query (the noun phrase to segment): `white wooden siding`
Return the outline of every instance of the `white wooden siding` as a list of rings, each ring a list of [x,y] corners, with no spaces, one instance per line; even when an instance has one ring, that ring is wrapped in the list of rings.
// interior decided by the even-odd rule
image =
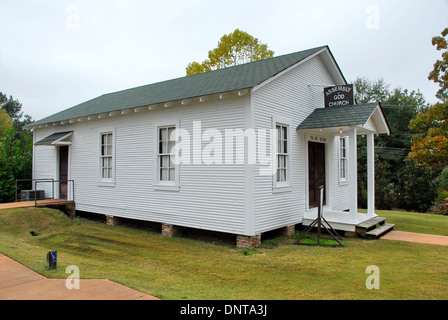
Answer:
[[[156,166],[154,162],[157,149],[156,124],[162,122],[180,123],[182,128],[188,130],[192,136],[193,121],[201,121],[203,131],[209,128],[219,129],[224,134],[224,129],[245,129],[245,107],[250,98],[250,94],[243,97],[230,97],[223,100],[213,97],[203,103],[193,103],[186,105],[128,114],[100,120],[82,122],[75,125],[71,148],[70,171],[70,178],[75,180],[75,197],[77,210],[190,227],[239,234],[245,234],[245,165],[205,165],[180,165],[180,188],[179,192],[154,190]],[[99,134],[105,128],[115,128],[115,187],[98,185],[99,151]],[[55,177],[56,155],[56,147],[37,146],[35,155],[35,176]],[[67,129],[59,126],[59,130],[37,130],[36,141],[58,131]],[[208,143],[203,142],[203,147]]]
[[[255,175],[254,190],[255,205],[254,212],[254,233],[260,233],[284,226],[301,222],[304,213],[307,208],[307,191],[308,187],[307,176],[308,165],[307,161],[307,141],[305,135],[295,130],[298,125],[317,107],[323,107],[324,103],[323,86],[337,84],[330,74],[323,61],[319,56],[305,62],[278,78],[261,87],[253,93],[254,117],[254,128],[272,128],[273,117],[279,116],[289,119],[291,146],[290,162],[291,178],[291,192],[273,193],[273,180],[271,176]],[[348,200],[344,186],[338,186],[338,156],[336,140],[333,136],[327,139],[326,161],[329,162],[327,174],[329,205],[338,209],[344,207]]]

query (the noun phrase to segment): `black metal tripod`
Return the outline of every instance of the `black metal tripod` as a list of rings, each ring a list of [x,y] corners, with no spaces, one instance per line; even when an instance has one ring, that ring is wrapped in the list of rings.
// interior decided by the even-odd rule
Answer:
[[[305,229],[303,230],[295,244],[300,245],[313,245],[334,246],[345,246],[341,242],[342,238],[339,235],[331,226],[326,220],[323,216],[323,197],[324,185],[319,187],[318,215],[316,219]],[[301,241],[317,224],[317,242],[315,243],[301,242]],[[331,236],[331,238],[323,238],[321,233],[322,231],[322,226]],[[338,244],[321,243],[321,239],[328,239],[335,240]],[[327,223],[328,227],[325,225]]]

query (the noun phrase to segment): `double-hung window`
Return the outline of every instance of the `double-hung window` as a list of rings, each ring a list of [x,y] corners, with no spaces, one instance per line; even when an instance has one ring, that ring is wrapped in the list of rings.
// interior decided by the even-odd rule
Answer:
[[[347,169],[347,155],[348,157],[347,150],[347,137],[340,137],[339,144],[339,178],[341,182],[347,181],[348,180]]]
[[[99,161],[100,161],[99,166],[99,183],[113,184],[114,180],[114,134],[112,130],[107,132],[100,132],[100,139],[99,144],[100,142]]]
[[[288,146],[288,125],[276,124],[277,138],[277,161],[276,182],[278,183],[287,182],[288,178],[288,169],[289,171],[288,162],[289,153]]]
[[[176,140],[175,133],[176,126],[166,126],[158,128],[158,181],[164,183],[169,182],[176,183],[175,149]]]

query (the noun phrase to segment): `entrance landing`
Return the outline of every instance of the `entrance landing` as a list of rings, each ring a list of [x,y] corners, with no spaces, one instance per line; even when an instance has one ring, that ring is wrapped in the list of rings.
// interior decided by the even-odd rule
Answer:
[[[323,211],[323,216],[331,225],[335,230],[354,232],[356,231],[356,226],[361,223],[370,219],[369,215],[362,213],[356,213],[356,219],[352,220],[351,216],[348,212],[332,210],[332,209],[324,206]],[[303,220],[302,224],[306,226],[310,225],[317,217],[317,208],[314,208],[304,214]]]

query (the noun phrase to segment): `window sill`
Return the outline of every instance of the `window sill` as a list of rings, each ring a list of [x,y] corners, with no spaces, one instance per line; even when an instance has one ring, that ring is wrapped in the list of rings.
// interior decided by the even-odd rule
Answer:
[[[273,187],[272,192],[273,193],[279,193],[290,192],[292,191],[292,187],[289,185],[285,185],[281,186],[277,186]]]
[[[98,181],[97,184],[100,187],[115,187],[115,182],[113,181]]]
[[[179,192],[180,190],[180,186],[178,185],[171,185],[157,184],[159,185],[154,185],[154,190],[157,191],[166,191]]]

